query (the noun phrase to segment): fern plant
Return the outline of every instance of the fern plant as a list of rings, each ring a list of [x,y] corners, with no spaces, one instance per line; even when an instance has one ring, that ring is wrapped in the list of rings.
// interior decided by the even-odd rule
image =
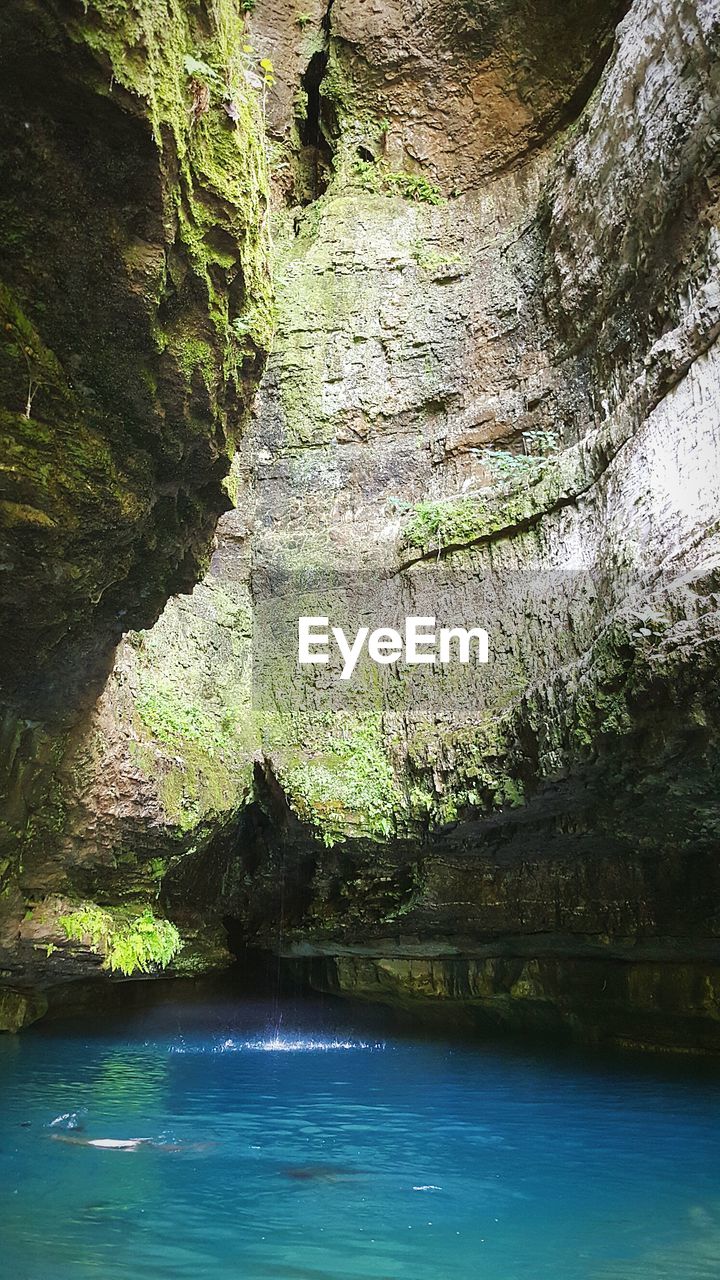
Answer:
[[[178,930],[172,922],[157,918],[149,907],[137,916],[115,914],[94,904],[87,904],[60,918],[59,923],[69,941],[76,941],[88,946],[95,953],[103,956],[103,967],[113,972],[119,971],[128,977],[137,972],[150,972],[152,968],[165,968],[180,951],[182,943]]]

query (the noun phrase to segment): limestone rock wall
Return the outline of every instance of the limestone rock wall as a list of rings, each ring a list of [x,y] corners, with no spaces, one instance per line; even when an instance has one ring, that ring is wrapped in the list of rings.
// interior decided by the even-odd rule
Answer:
[[[56,882],[56,841],[66,815],[56,770],[77,723],[101,693],[120,635],[132,626],[151,626],[171,593],[192,588],[207,566],[217,517],[230,506],[225,481],[262,370],[273,324],[266,142],[256,60],[241,53],[246,36],[243,8],[236,0],[142,5],[70,0],[11,0],[0,13],[0,426],[4,459],[0,484],[1,655],[0,732],[0,907],[4,936],[16,941],[26,899],[17,878],[40,862],[45,893]]]
[[[113,645],[132,624],[151,625],[170,592],[193,585],[205,565],[215,522],[228,503],[223,484],[270,337],[267,180],[260,104],[238,56],[243,34],[240,6],[229,0],[206,7],[169,1],[140,13],[132,5],[17,3],[5,4],[2,17],[3,163],[3,423],[7,461],[2,502],[4,686],[7,694],[42,718],[53,705],[65,710],[105,668]]]
[[[254,7],[249,26],[260,47],[275,59],[280,72],[270,105],[272,123],[279,137],[292,137],[309,148],[334,150],[350,140],[371,150],[379,146],[378,131],[393,167],[432,176],[453,194],[480,187],[488,176],[516,164],[574,118],[595,85],[611,47],[614,27],[627,5],[607,0],[585,3],[529,5],[520,0],[370,0],[313,0],[300,12],[287,0],[270,0]]]
[[[272,143],[278,329],[252,420],[234,469],[234,511],[222,519],[210,574],[191,594],[172,601],[153,630],[126,638],[104,696],[59,763],[57,832],[28,859],[17,903],[49,890],[72,899],[122,896],[156,868],[159,899],[171,916],[203,936],[229,918],[244,942],[317,964],[316,981],[337,990],[522,1026],[545,1025],[626,1043],[648,1044],[717,1049],[718,888],[718,562],[720,285],[717,267],[717,5],[669,3],[548,7],[424,3],[312,6],[301,17],[281,0],[257,4],[247,26],[254,53],[273,59],[276,79],[265,101]],[[494,648],[488,668],[403,676],[365,664],[341,691],[335,667],[302,674],[294,667],[297,615],[328,612],[350,631],[429,611],[448,623],[488,623]],[[40,984],[67,976],[67,948],[50,933],[58,952],[34,969]],[[18,951],[8,928],[5,963]]]
[[[592,340],[599,381],[611,394],[628,363],[642,359],[648,346],[675,323],[687,300],[700,288],[717,263],[718,142],[720,87],[718,64],[718,7],[712,3],[664,4],[635,4],[618,29],[612,72],[600,86],[592,108],[566,147],[549,192],[549,227],[546,296],[551,316],[572,349]]]

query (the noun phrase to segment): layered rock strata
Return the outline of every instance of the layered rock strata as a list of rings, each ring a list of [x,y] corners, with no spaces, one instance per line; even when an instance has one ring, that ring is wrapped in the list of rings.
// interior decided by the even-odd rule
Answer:
[[[522,5],[335,4],[327,11],[258,3],[249,22],[251,49],[276,64],[266,110],[274,148],[278,330],[253,419],[232,472],[236,509],[221,520],[211,572],[192,594],[172,600],[154,629],[126,637],[102,699],[59,763],[56,836],[27,858],[21,890],[42,916],[31,956],[8,930],[6,962],[42,986],[84,970],[56,924],[67,903],[120,901],[152,873],[164,908],[184,929],[220,939],[224,920],[245,943],[313,962],[315,981],[336,990],[473,1022],[563,1028],[586,1037],[678,1048],[718,1049],[718,572],[720,283],[718,279],[718,7],[636,1],[624,16],[610,4],[547,12],[531,23]],[[327,614],[349,631],[431,613],[447,624],[487,624],[493,653],[488,667],[406,670],[363,663],[345,688],[335,666],[297,671],[295,641],[299,614]]]

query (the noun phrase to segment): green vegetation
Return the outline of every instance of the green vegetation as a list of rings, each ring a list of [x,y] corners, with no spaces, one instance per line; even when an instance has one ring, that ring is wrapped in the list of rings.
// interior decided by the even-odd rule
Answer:
[[[222,85],[222,80],[218,72],[213,69],[208,63],[191,55],[186,55],[183,61],[184,67],[189,76],[209,84]]]
[[[234,337],[229,327],[228,291],[221,282],[227,267],[217,230],[219,226],[238,245],[247,292],[256,302],[256,324],[251,336],[254,344],[266,350],[272,337],[271,286],[269,266],[268,183],[262,105],[273,73],[246,43],[244,16],[251,6],[232,0],[212,0],[208,5],[209,23],[196,21],[197,14],[180,0],[137,6],[122,0],[85,0],[85,15],[76,18],[74,35],[112,65],[112,81],[145,101],[158,148],[165,152],[170,138],[175,162],[166,172],[178,174],[166,191],[167,214],[177,220],[179,240],[187,253],[193,272],[205,283],[211,319],[224,346]],[[223,374],[238,376],[231,341]],[[173,331],[158,336],[158,342],[173,349],[180,335]],[[259,94],[253,90],[249,66],[259,65]],[[236,359],[241,359],[243,348],[235,336]]]
[[[241,804],[251,785],[252,726],[248,707],[226,706],[221,709],[195,701],[170,679],[142,670],[140,674],[140,687],[134,699],[135,711],[151,741],[143,740],[132,745],[133,758],[145,774],[156,777],[165,813],[184,831],[192,829],[208,814],[228,811]]]
[[[439,187],[432,183],[424,176],[390,171],[386,176],[386,183],[391,191],[400,195],[407,200],[435,205],[445,203]]]
[[[135,730],[129,747],[134,763],[148,779],[176,836],[202,827],[213,815],[237,811],[251,794],[257,732],[252,705],[250,650],[252,619],[247,587],[210,580],[197,587],[193,603],[182,599],[171,602],[152,631],[133,635],[125,652],[126,682],[112,685],[121,716],[129,716]],[[239,476],[231,471],[229,487],[234,490]]]
[[[510,451],[486,448],[478,453],[494,485],[501,485],[500,492],[491,487],[481,493],[455,495],[444,498],[423,500],[416,504],[405,530],[405,540],[411,546],[423,547],[433,544],[441,548],[451,545],[469,543],[486,536],[505,526],[526,519],[532,512],[532,504],[527,487],[543,475],[558,442],[558,434],[549,430],[524,433],[523,439],[527,449],[538,451],[515,454]]]
[[[208,391],[212,395],[214,388],[217,369],[216,363],[217,355],[210,344],[202,338],[196,338],[189,334],[179,336],[175,348],[175,355],[179,367],[188,381],[192,382],[194,372],[198,370]]]
[[[201,707],[187,700],[169,684],[157,681],[146,685],[138,695],[135,705],[141,719],[153,738],[167,745],[176,746],[182,743],[193,743],[204,746],[210,753],[223,746],[226,733],[232,732],[232,717],[229,712],[222,722],[211,716]]]
[[[282,781],[299,816],[318,827],[325,843],[330,846],[344,839],[343,828],[356,822],[370,838],[381,839],[391,836],[395,829],[395,816],[402,801],[380,734],[365,726],[352,726],[345,737],[334,736],[327,739],[322,752],[315,758],[296,765],[283,773]]]
[[[427,245],[424,240],[419,239],[413,247],[411,256],[421,269],[429,273],[434,274],[447,271],[461,264],[462,260],[459,254],[455,253],[446,255],[439,253]]]
[[[339,121],[343,125],[342,132],[347,135],[354,120],[352,91],[345,74],[336,56],[331,48],[329,62],[322,83],[322,96],[336,111]]]
[[[59,923],[68,940],[84,943],[104,958],[103,966],[111,971],[118,971],[128,976],[138,972],[148,973],[154,967],[165,968],[180,951],[182,944],[178,929],[169,921],[156,918],[149,906],[139,916],[117,911],[113,913],[92,903],[83,905],[70,914],[60,917]]]
[[[487,718],[480,718],[477,724],[448,728],[432,723],[416,726],[408,743],[408,760],[415,780],[409,794],[416,816],[423,817],[431,829],[463,818],[477,812],[488,813],[504,808],[517,808],[525,803],[523,784],[514,774],[512,748],[514,733],[514,707]],[[442,770],[438,787],[438,760],[455,760],[451,773]]]
[[[356,157],[351,164],[351,174],[354,184],[362,189],[376,194],[391,195],[398,195],[409,201],[437,205],[445,203],[440,189],[423,175],[392,171],[384,160],[370,161]]]
[[[458,543],[470,542],[486,533],[486,504],[484,500],[473,497],[463,496],[434,500],[425,500],[417,503],[405,531],[405,539],[410,546],[423,547],[435,542],[440,547]]]
[[[486,448],[481,451],[480,456],[483,464],[495,481],[515,480],[535,476],[545,460],[557,450],[559,439],[558,433],[550,430],[535,430],[522,433],[524,452],[519,454],[504,450]]]
[[[27,421],[31,418],[33,402],[38,392],[43,388],[65,406],[71,399],[64,374],[55,356],[43,343],[37,331],[28,318],[9,289],[0,282],[0,324],[2,328],[5,357],[20,368],[18,381],[22,386],[22,404],[18,397],[17,409]]]

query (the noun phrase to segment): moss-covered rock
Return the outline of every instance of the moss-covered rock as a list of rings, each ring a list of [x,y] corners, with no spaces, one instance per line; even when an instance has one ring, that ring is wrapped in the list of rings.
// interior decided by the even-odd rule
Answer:
[[[13,0],[0,13],[0,103],[4,124],[0,155],[0,427],[3,455],[0,500],[3,745],[0,768],[8,798],[0,829],[4,889],[0,916],[15,920],[18,877],[42,860],[53,863],[68,809],[54,774],[78,717],[97,697],[121,633],[153,623],[171,591],[191,590],[208,561],[216,519],[229,504],[224,482],[258,383],[273,327],[267,171],[262,103],[244,45],[244,11],[238,0],[62,3]],[[159,687],[145,690],[146,714],[166,695]],[[60,887],[62,877],[47,876],[45,888]]]
[[[16,452],[28,457],[37,484],[9,495],[3,520],[29,558],[54,567],[47,599],[59,637],[75,611],[88,635],[65,645],[70,657],[99,650],[97,620],[106,606],[126,633],[102,699],[82,723],[54,732],[19,715],[7,726],[14,827],[31,812],[22,856],[0,863],[0,955],[10,981],[61,982],[102,967],[115,923],[172,919],[184,942],[171,971],[197,971],[226,961],[221,923],[230,919],[236,941],[313,960],[325,985],[483,1024],[554,1027],[619,1042],[654,1044],[718,1047],[720,705],[718,699],[717,419],[720,322],[709,107],[717,15],[688,15],[689,47],[670,3],[635,4],[595,95],[620,3],[552,6],[529,25],[524,4],[427,6],[421,31],[397,7],[312,3],[302,23],[289,3],[255,6],[249,52],[237,55],[238,15],[228,0],[203,24],[201,4],[156,0],[139,12],[118,0],[54,24],[66,135],[33,124],[58,173],[77,174],[68,139],[82,93],[101,102],[103,147],[138,137],[137,162],[103,205],[89,199],[94,240],[112,264],[106,299],[123,318],[125,272],[133,285],[135,346],[121,347],[96,307],[88,335],[63,344],[33,302],[18,246],[3,296]],[[272,133],[276,210],[277,332],[255,416],[227,488],[236,509],[222,520],[210,573],[147,629],[134,590],[135,532],[160,597],[181,529],[196,532],[217,502],[239,384],[249,387],[270,320],[263,270],[262,173],[247,78],[278,43],[278,74],[260,79]],[[346,685],[336,660],[310,671],[297,668],[298,616],[328,616],[351,637],[361,625],[399,627],[409,614],[490,631],[490,662],[483,667],[380,668],[364,660]],[[100,261],[77,253],[60,203],[72,284],[97,278]],[[102,513],[111,532],[117,578],[103,587]],[[41,226],[51,225],[41,191],[31,190]],[[193,540],[184,563],[195,574],[200,559]],[[256,229],[244,239],[234,208]],[[37,779],[55,772],[45,798]]]
[[[674,960],[663,963],[639,960],[609,961],[563,957],[536,958],[495,956],[482,959],[450,958],[392,958],[378,960],[344,956],[318,969],[318,984],[335,993],[390,1004],[416,1021],[494,1032],[500,1029],[561,1035],[587,1043],[661,1051],[717,1054],[720,969],[716,963],[685,964]]]
[[[6,694],[37,720],[86,698],[122,630],[151,623],[171,591],[193,585],[206,561],[215,520],[228,503],[222,484],[258,380],[272,328],[265,146],[261,105],[243,54],[243,7],[234,0],[184,4],[177,0],[154,0],[141,6],[97,0],[69,5],[12,0],[0,15],[3,120],[0,258],[0,363],[4,465],[0,509],[3,544],[3,641]]]
[[[43,1016],[47,1009],[47,1000],[42,994],[3,987],[0,991],[0,1031],[16,1032]]]

